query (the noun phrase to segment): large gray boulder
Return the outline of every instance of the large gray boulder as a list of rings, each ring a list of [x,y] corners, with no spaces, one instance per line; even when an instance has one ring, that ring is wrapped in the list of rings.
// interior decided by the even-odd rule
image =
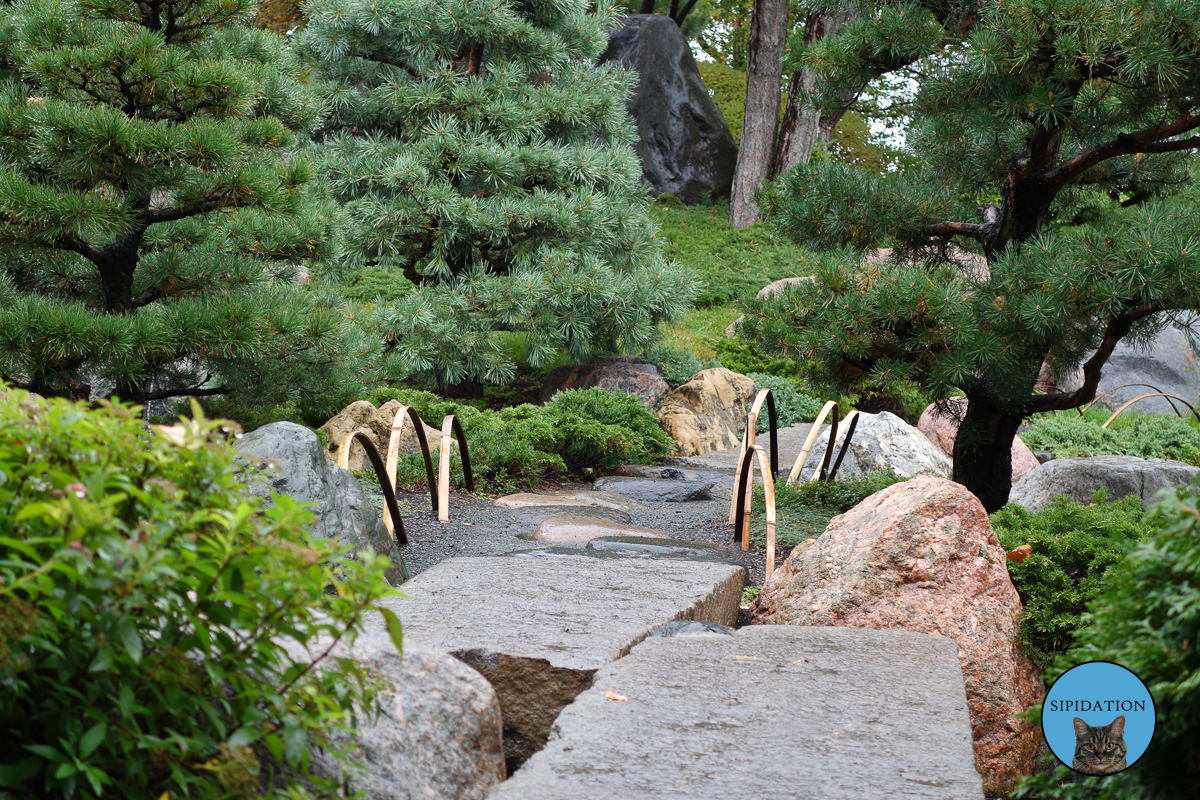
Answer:
[[[363,634],[351,647],[337,647],[330,655],[352,658],[379,682],[380,715],[373,720],[361,715],[352,736],[357,755],[366,769],[345,775],[329,757],[315,754],[315,771],[348,780],[351,789],[363,792],[368,800],[427,800],[431,798],[482,800],[494,786],[504,780],[506,774],[502,741],[502,713],[496,692],[480,673],[448,654],[407,644],[400,655],[385,632]],[[313,653],[323,653],[329,643],[319,640],[308,648]]]
[[[540,397],[542,404],[550,401],[560,390],[580,390],[598,387],[610,392],[621,391],[636,395],[646,407],[654,409],[670,388],[655,365],[640,363],[637,357],[618,356],[601,362],[566,366],[554,368],[547,375]]]
[[[895,415],[885,411],[877,414],[859,414],[859,420],[836,477],[858,476],[890,467],[898,476],[907,477],[919,474],[927,474],[949,479],[954,469],[951,460],[921,432]],[[828,443],[829,431],[827,426],[817,438],[801,473],[801,479],[807,481],[820,466]],[[839,425],[838,440],[830,461],[832,467],[844,442],[847,425]]]
[[[737,156],[737,146],[726,123],[703,83],[688,43],[675,23],[667,17],[658,15],[634,15],[626,18],[620,27],[610,31],[610,43],[600,62],[611,62],[636,70],[641,78],[627,108],[636,121],[639,135],[635,148],[643,166],[643,173],[654,194],[668,193],[688,204],[703,202],[706,194],[713,198],[729,197]]]
[[[1129,495],[1137,495],[1146,503],[1151,503],[1159,491],[1188,483],[1200,470],[1196,467],[1176,461],[1128,456],[1107,455],[1083,458],[1065,458],[1052,460],[1029,472],[1012,487],[1009,500],[1022,506],[1034,513],[1049,506],[1057,495],[1064,494],[1075,503],[1090,503],[1092,491],[1103,488],[1107,489],[1111,500],[1119,499]]]
[[[308,504],[316,519],[312,529],[313,536],[334,540],[338,545],[370,550],[389,559],[392,565],[385,574],[390,584],[399,585],[409,578],[403,557],[377,511],[354,476],[326,459],[319,438],[309,428],[290,422],[275,422],[246,434],[233,445],[245,458],[251,493],[268,500],[272,490]]]
[[[1119,343],[1103,368],[1097,394],[1128,384],[1148,384],[1153,387],[1133,386],[1115,390],[1099,402],[1114,409],[1138,396],[1159,391],[1180,397],[1193,405],[1200,394],[1200,338],[1190,342],[1186,329],[1178,325],[1169,323],[1143,348],[1125,341]],[[1152,397],[1137,402],[1130,409],[1146,413],[1167,413],[1186,412],[1186,407],[1176,400],[1174,409],[1165,397]],[[1060,388],[1070,392],[1082,384],[1082,372],[1078,370],[1059,380]],[[1200,329],[1200,318],[1192,316],[1182,321]]]

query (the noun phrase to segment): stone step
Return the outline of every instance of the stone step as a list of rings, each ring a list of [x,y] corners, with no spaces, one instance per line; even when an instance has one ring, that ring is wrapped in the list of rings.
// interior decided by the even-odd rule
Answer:
[[[705,541],[677,539],[666,537],[649,537],[642,535],[603,535],[588,541],[586,549],[632,554],[674,555],[685,556],[713,556],[727,558],[730,554],[726,548],[716,543]]]
[[[975,769],[966,698],[955,644],[944,637],[900,631],[753,625],[731,635],[705,634],[646,639],[624,658],[599,669],[593,685],[559,715],[551,741],[507,781],[491,791],[488,800],[649,800],[725,800],[745,798],[983,800],[982,781]]]
[[[519,509],[552,506],[590,506],[627,511],[644,508],[633,499],[617,492],[582,489],[580,490],[563,490],[547,493],[520,493],[504,496],[493,501],[498,508]]]
[[[616,476],[605,476],[597,479],[593,484],[594,490],[620,494],[637,501],[666,502],[684,502],[715,499],[711,490],[712,482],[694,483],[671,479]]]
[[[651,478],[680,481],[691,483],[703,483],[730,489],[734,488],[735,478],[731,473],[711,470],[697,470],[666,466],[640,465],[623,465],[616,471],[615,475],[624,477]]]
[[[591,685],[595,670],[621,657],[661,625],[673,620],[699,620],[732,626],[736,620],[743,584],[743,567],[711,560],[600,558],[574,553],[549,557],[477,557],[448,559],[426,570],[400,587],[406,597],[387,598],[379,604],[395,612],[403,624],[405,642],[449,653],[483,674],[497,691],[504,716],[504,745],[510,771],[542,747],[560,710]],[[373,614],[366,627],[377,631],[384,627],[382,616]]]
[[[547,518],[539,524],[532,537],[534,541],[545,542],[586,544],[592,540],[602,537],[632,537],[657,540],[670,538],[665,533],[655,530],[588,516],[576,515],[561,515]]]

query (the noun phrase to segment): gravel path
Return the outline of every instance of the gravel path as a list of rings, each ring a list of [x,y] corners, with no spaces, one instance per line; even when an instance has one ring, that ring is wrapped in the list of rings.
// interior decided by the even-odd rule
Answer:
[[[431,511],[428,491],[401,491],[398,495],[409,542],[402,550],[410,575],[416,575],[446,558],[460,556],[499,555],[507,552],[545,546],[530,539],[539,521],[547,515],[534,509],[506,509],[495,506],[491,499],[456,491],[451,494],[450,523],[438,523]],[[660,530],[673,538],[704,540],[726,545],[728,558],[747,566],[752,586],[762,585],[764,552],[755,546],[745,553],[732,542],[732,528],[727,522],[731,490],[717,488],[712,491],[716,500],[683,502],[641,502],[642,508],[629,511],[632,525]],[[589,509],[581,506],[562,513],[589,515]],[[378,496],[377,489],[367,486],[368,492]]]

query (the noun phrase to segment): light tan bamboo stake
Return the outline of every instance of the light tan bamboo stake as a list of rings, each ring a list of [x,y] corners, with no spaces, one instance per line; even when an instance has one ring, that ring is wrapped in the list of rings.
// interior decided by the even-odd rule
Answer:
[[[763,448],[756,445],[755,449],[764,487],[766,530],[765,576],[763,581],[769,580],[774,569],[776,528],[776,509],[774,479],[771,471],[768,457]]]
[[[739,451],[739,464],[741,459],[741,454],[746,452],[747,447],[754,447],[756,440],[756,433],[757,419],[766,398],[771,391],[768,387],[759,391],[748,415],[747,426],[741,441]],[[736,491],[735,496],[731,498],[731,503],[729,515],[729,523],[733,524],[736,520]],[[749,494],[746,501],[749,506]]]
[[[853,409],[839,424],[839,440],[844,440],[842,434],[850,430],[849,425],[850,421],[859,413],[857,409]],[[827,441],[827,451],[831,451],[833,454],[830,461],[830,466],[832,469],[837,452],[835,448],[837,442],[831,441]],[[821,478],[819,470],[815,470],[809,482],[816,482]]]
[[[810,453],[812,447],[821,430],[821,426],[832,409],[837,405],[836,401],[828,401],[823,407],[815,420],[795,463],[790,472],[785,484],[790,484],[796,481]]]
[[[439,474],[437,491],[439,500],[438,511],[438,522],[443,523],[449,523],[450,462],[452,445],[452,427],[455,420],[454,415],[449,415],[444,418],[442,427],[439,460]]]

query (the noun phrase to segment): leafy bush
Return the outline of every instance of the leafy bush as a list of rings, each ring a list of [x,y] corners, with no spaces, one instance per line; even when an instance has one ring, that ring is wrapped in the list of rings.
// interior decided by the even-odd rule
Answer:
[[[1049,451],[1060,457],[1087,455],[1129,455],[1178,460],[1200,466],[1200,432],[1182,419],[1167,415],[1128,414],[1118,417],[1107,430],[1092,418],[1067,411],[1038,416],[1032,429],[1020,437],[1031,449]]]
[[[748,373],[747,376],[755,381],[757,391],[770,387],[776,404],[777,416],[777,423],[780,428],[789,426],[795,423],[814,421],[822,406],[820,401],[808,394],[798,391],[793,383],[788,378],[757,373]],[[764,409],[757,422],[756,431],[761,434],[769,429],[769,417]]]
[[[308,753],[318,746],[347,761],[350,752],[331,738],[353,707],[373,709],[371,680],[350,661],[324,659],[321,670],[293,659],[285,645],[301,646],[319,636],[335,641],[355,637],[364,611],[386,592],[382,559],[359,562],[326,541],[310,541],[301,526],[312,517],[284,496],[267,511],[237,481],[221,424],[197,417],[183,424],[146,431],[126,406],[97,409],[0,390],[0,795],[13,798],[98,796],[224,798],[279,797],[291,790],[338,797],[338,786],[308,773]]]
[[[1076,664],[1094,660],[1111,661],[1130,669],[1146,683],[1156,704],[1157,724],[1153,743],[1137,763],[1118,775],[1080,779],[1077,783],[1058,785],[1072,774],[1063,766],[1051,775],[1040,775],[1022,781],[1021,794],[1055,800],[1170,800],[1200,797],[1200,646],[1200,510],[1196,496],[1183,487],[1148,513],[1154,536],[1134,548],[1121,563],[1110,570],[1105,586],[1091,602],[1073,646],[1057,660],[1047,678],[1051,681]]]
[[[1040,512],[1032,513],[1018,505],[1010,504],[991,515],[992,525],[1003,547],[1010,551],[1027,543],[1033,551],[1022,563],[1008,562],[1009,573],[1025,607],[1021,620],[1018,641],[1020,648],[1043,671],[1071,644],[1086,605],[1106,584],[1110,568],[1119,562],[1131,544],[1142,541],[1153,532],[1153,527],[1145,521],[1142,500],[1135,495],[1110,503],[1103,489],[1093,495],[1094,505],[1087,506],[1071,503],[1062,498]]]
[[[748,375],[752,373],[772,375],[789,379],[799,391],[804,385],[801,365],[793,359],[768,354],[749,340],[739,337],[733,338],[723,337],[715,343],[716,357],[723,366],[735,372]]]
[[[468,440],[475,478],[496,491],[532,485],[543,479],[560,477],[567,472],[590,468],[604,472],[613,470],[623,463],[656,463],[670,451],[671,441],[658,425],[656,416],[634,395],[594,388],[559,392],[546,406],[521,405],[497,410],[482,410],[470,405],[440,398],[432,393],[405,389],[379,389],[367,398],[378,406],[393,398],[414,407],[425,422],[438,427],[446,414],[457,414]],[[407,485],[416,485],[426,478],[421,455],[403,456],[397,472],[399,481]],[[461,482],[461,470],[456,469],[453,480]]]
[[[720,362],[713,359],[703,362],[688,349],[660,344],[647,350],[644,356],[645,361],[657,367],[664,380],[673,388],[681,385],[702,370],[722,366]]]
[[[785,486],[781,480],[776,486],[777,532],[776,539],[778,547],[792,547],[809,538],[815,538],[822,533],[832,517],[847,511],[871,495],[905,479],[888,469],[831,481],[803,482]],[[762,487],[756,484],[754,492],[755,507],[761,509],[764,502]],[[781,464],[781,474],[791,466]],[[758,543],[763,543],[762,534],[758,534]]]

